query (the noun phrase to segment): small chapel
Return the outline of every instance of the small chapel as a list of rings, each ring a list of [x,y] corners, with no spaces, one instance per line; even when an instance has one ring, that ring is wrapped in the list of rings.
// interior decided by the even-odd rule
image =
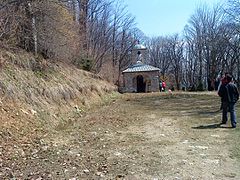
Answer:
[[[159,90],[159,79],[160,69],[158,68],[144,63],[145,60],[148,55],[147,48],[144,46],[138,43],[133,47],[131,56],[133,64],[131,65],[126,69],[122,72],[123,76],[123,80],[124,92],[133,93],[141,93],[154,92],[158,92]]]

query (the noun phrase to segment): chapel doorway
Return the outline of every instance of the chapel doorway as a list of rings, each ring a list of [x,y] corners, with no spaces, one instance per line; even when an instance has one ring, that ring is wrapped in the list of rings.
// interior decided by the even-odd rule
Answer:
[[[142,75],[138,75],[137,78],[137,91],[138,93],[145,92],[146,86],[146,82],[145,84],[144,79]]]

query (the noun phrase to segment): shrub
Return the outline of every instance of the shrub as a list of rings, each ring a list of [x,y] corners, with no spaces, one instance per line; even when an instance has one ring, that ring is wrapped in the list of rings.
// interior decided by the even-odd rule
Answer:
[[[203,83],[201,82],[200,81],[197,87],[197,91],[204,91]]]
[[[89,71],[91,70],[93,64],[93,60],[91,58],[85,57],[79,57],[81,58],[76,58],[73,60],[73,64],[77,67],[84,70]]]

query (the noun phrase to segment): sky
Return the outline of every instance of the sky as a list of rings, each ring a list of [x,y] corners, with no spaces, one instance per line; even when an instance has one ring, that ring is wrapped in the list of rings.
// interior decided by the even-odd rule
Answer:
[[[198,6],[207,4],[209,7],[213,7],[214,4],[223,3],[226,1],[224,0],[124,0],[128,10],[130,14],[132,14],[136,19],[137,27],[146,35],[150,37],[157,36],[161,36],[170,35],[176,33],[180,33],[183,31],[184,27],[188,22],[188,21],[191,16],[195,11]]]

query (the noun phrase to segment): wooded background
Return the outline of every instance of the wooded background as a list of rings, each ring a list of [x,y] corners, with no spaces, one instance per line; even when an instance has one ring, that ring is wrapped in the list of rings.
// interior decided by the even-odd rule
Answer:
[[[169,87],[172,86],[178,89],[205,90],[215,90],[216,81],[225,72],[232,73],[239,88],[240,82],[240,0],[228,0],[228,3],[224,5],[216,5],[213,9],[203,5],[197,8],[189,20],[181,34],[172,34],[162,37],[146,37],[137,27],[133,16],[127,11],[127,7],[120,1],[101,0],[2,0],[0,2],[0,47],[14,50],[21,48],[33,53],[37,59],[44,58],[51,63],[55,63],[59,61],[69,64],[73,64],[80,68],[93,72],[112,82],[117,85],[120,85],[121,73],[129,64],[133,63],[131,60],[131,50],[138,40],[148,46],[149,56],[146,62],[161,69],[161,78],[167,82]]]

